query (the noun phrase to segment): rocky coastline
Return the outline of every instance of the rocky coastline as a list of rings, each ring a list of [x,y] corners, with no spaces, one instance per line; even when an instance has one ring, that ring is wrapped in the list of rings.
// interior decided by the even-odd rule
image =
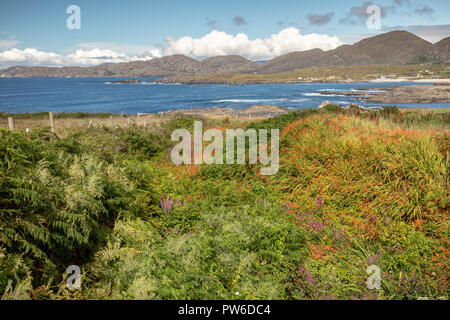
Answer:
[[[320,92],[321,95],[328,96],[334,95],[351,96],[356,97],[366,102],[385,103],[450,103],[450,85],[440,84],[433,85],[422,85],[386,87],[381,89],[379,88],[368,88],[356,89],[351,91],[325,92]]]

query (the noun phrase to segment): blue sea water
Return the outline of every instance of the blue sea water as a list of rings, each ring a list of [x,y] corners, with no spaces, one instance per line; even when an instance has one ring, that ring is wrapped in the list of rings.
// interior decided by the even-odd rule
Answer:
[[[368,107],[377,107],[387,105],[376,103],[367,103],[359,100],[355,97],[334,95],[328,96],[320,95],[320,92],[350,91],[355,89],[368,88],[376,88],[381,90],[385,87],[397,86],[416,85],[415,83],[360,83],[292,84],[209,85],[157,84],[153,83],[154,78],[139,78],[145,83],[137,84],[112,84],[111,81],[119,80],[124,78],[0,78],[0,111],[11,113],[17,113],[47,111],[62,112],[85,112],[98,113],[103,112],[132,114],[141,113],[167,112],[171,110],[209,107],[213,106],[239,108],[243,108],[258,104],[267,104],[298,109],[316,107],[326,100],[339,105],[346,105],[356,102]],[[399,107],[428,108],[450,108],[450,103],[440,103],[418,104],[408,103],[406,104],[395,104]]]

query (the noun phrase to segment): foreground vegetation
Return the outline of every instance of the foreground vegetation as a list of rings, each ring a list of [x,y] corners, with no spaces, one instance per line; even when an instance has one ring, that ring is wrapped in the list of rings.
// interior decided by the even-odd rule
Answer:
[[[5,299],[369,299],[416,299],[420,297],[438,298],[448,296],[449,222],[448,215],[449,113],[444,111],[429,113],[410,111],[401,113],[394,107],[365,113],[329,106],[322,110],[305,110],[250,124],[250,128],[280,128],[280,171],[275,176],[261,176],[258,165],[226,165],[174,166],[169,159],[171,147],[170,134],[176,128],[192,128],[194,118],[180,117],[164,123],[163,130],[106,128],[76,129],[62,138],[46,129],[23,132],[0,130],[0,295]],[[67,290],[65,269],[70,265],[80,265],[83,273],[81,290]],[[366,286],[368,265],[378,265],[381,271],[381,288],[373,291]],[[228,124],[204,119],[205,127],[225,128]]]

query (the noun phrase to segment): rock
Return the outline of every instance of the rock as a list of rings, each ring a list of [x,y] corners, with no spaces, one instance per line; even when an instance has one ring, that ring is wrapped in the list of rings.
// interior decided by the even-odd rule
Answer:
[[[324,101],[323,103],[318,106],[318,109],[321,109],[325,107],[326,106],[332,104],[328,101]]]
[[[363,106],[359,105],[355,103],[353,103],[344,108],[350,110],[368,111],[366,110],[368,109]]]
[[[142,83],[142,81],[135,79],[123,79],[125,80],[114,81],[110,83],[117,84],[129,84]]]

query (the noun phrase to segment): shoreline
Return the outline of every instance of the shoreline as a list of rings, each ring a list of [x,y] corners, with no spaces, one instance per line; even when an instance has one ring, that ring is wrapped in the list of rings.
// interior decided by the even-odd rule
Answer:
[[[203,78],[196,79],[197,76],[191,76],[187,75],[179,76],[172,76],[162,77],[150,83],[155,84],[194,85],[194,84],[233,85],[264,84],[318,84],[322,83],[331,84],[346,84],[369,83],[402,83],[406,82],[415,83],[446,84],[450,84],[450,78],[424,78],[420,79],[414,78],[390,78],[368,79],[335,80],[328,79],[307,80],[251,80],[245,81],[202,79]],[[10,77],[0,76],[0,79],[87,79],[91,78],[102,79],[118,79],[120,80],[110,82],[113,84],[140,84],[144,81],[138,79],[156,78],[154,76],[136,77],[132,77],[124,75],[116,75],[118,76],[113,76],[67,77]]]
[[[339,81],[331,80],[301,81],[286,80],[286,81],[275,80],[253,81],[248,81],[236,82],[231,80],[223,81],[208,80],[198,79],[200,80],[192,79],[187,80],[177,79],[173,81],[169,78],[164,78],[153,82],[155,84],[199,85],[240,85],[263,84],[347,84],[370,83],[416,83],[439,84],[450,84],[450,78],[440,79],[410,79],[406,78],[384,79],[373,79],[369,80],[365,79],[349,80],[341,80]]]
[[[435,83],[432,85],[396,86],[380,88],[366,88],[356,89],[350,92],[346,91],[328,92],[320,92],[322,96],[337,95],[355,97],[365,102],[378,103],[388,103],[392,104],[403,103],[450,103],[450,85],[439,83]]]

